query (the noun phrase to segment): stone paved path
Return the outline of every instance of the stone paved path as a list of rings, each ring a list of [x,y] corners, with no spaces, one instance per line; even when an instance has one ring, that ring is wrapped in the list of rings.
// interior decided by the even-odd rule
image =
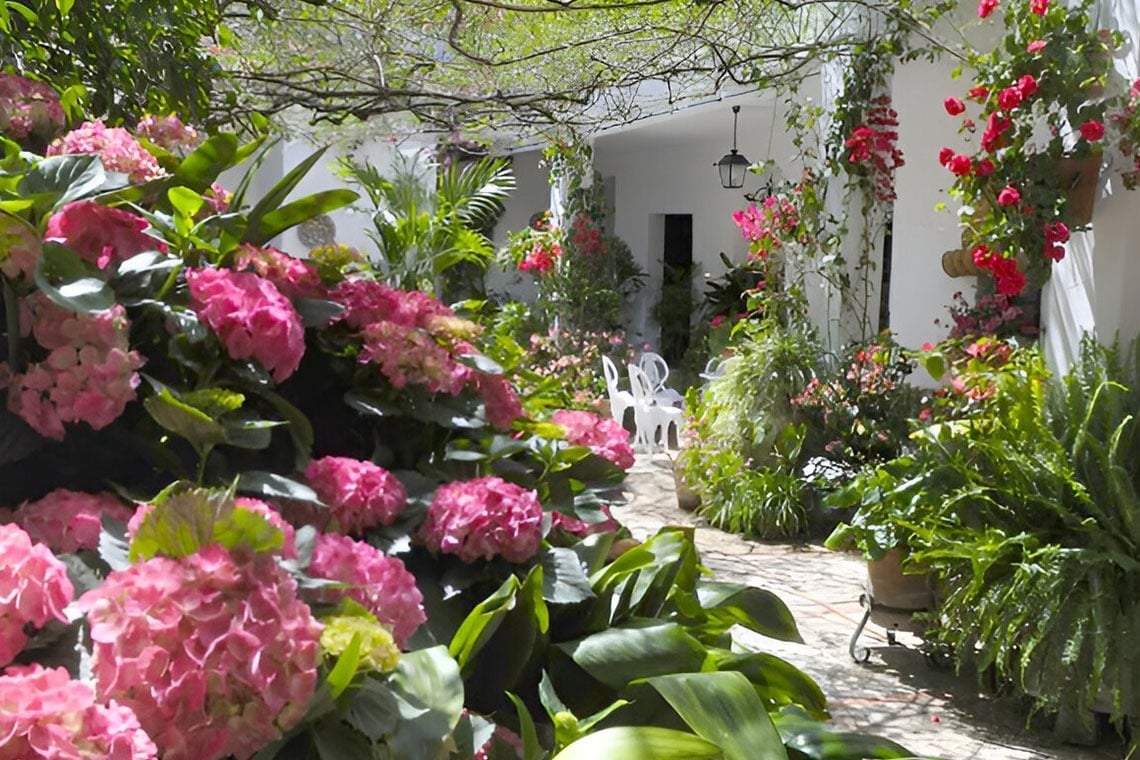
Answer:
[[[867,664],[856,664],[848,654],[848,641],[863,613],[858,602],[866,569],[859,557],[830,552],[817,545],[794,545],[757,542],[710,528],[703,521],[677,508],[670,460],[662,453],[651,458],[641,454],[626,481],[629,504],[614,513],[637,537],[644,538],[666,525],[696,526],[696,542],[704,564],[714,571],[716,579],[744,582],[773,591],[785,602],[795,617],[805,643],[801,645],[776,641],[741,630],[735,639],[744,646],[777,654],[813,675],[827,695],[835,729],[861,731],[888,737],[918,754],[952,760],[1104,760],[1123,757],[1119,743],[1113,739],[1095,748],[1063,745],[1054,737],[1051,723],[1042,719],[1027,729],[1025,703],[1011,698],[998,699],[981,692],[971,672],[958,677],[951,671],[931,668],[917,647],[922,642],[910,633],[898,636],[902,646],[888,646],[884,630],[870,623],[859,640],[873,651]]]

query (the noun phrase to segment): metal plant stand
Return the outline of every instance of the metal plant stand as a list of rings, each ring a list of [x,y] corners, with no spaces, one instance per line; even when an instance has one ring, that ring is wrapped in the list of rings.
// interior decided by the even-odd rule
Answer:
[[[869,661],[871,651],[870,647],[861,647],[858,641],[869,621],[885,629],[888,646],[898,645],[897,632],[922,633],[925,628],[923,624],[915,619],[915,613],[927,610],[903,609],[876,603],[871,594],[866,592],[860,595],[859,604],[866,609],[849,642],[849,653],[855,662],[862,663]]]
[[[859,639],[868,623],[872,622],[886,630],[887,641],[889,646],[898,645],[897,636],[899,631],[921,634],[926,630],[925,622],[916,619],[915,614],[935,609],[937,605],[936,598],[930,578],[920,575],[910,575],[902,573],[901,564],[904,554],[896,548],[880,559],[868,562],[864,591],[859,598],[860,604],[866,611],[849,641],[849,653],[857,663],[867,662],[871,652],[870,648],[859,646]]]

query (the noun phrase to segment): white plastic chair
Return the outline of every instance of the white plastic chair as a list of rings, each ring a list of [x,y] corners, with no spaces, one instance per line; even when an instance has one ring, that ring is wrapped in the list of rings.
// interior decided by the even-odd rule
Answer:
[[[672,426],[675,438],[679,441],[681,421],[684,414],[683,410],[676,407],[655,403],[651,381],[638,366],[630,364],[628,368],[634,400],[635,426],[635,447],[652,453],[658,449],[658,436],[660,436],[660,444],[664,449],[669,450],[669,431]]]
[[[684,397],[676,390],[665,386],[670,370],[665,359],[657,353],[647,351],[642,353],[639,359],[638,366],[647,377],[651,385],[653,397],[658,405],[684,407]]]
[[[616,366],[607,356],[602,356],[603,367],[610,404],[611,415],[619,424],[624,426],[625,411],[634,407],[635,401],[633,394],[628,391],[621,390],[619,386],[620,377]]]
[[[719,355],[710,358],[707,362],[704,369],[699,376],[707,381],[711,381],[723,377],[727,369],[726,364],[727,360]]]

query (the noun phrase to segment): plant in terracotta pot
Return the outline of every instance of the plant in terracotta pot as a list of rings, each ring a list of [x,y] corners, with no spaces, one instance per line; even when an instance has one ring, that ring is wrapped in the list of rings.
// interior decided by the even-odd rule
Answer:
[[[1091,200],[1100,166],[1105,115],[1113,100],[1103,95],[1112,51],[1121,43],[1119,32],[1091,29],[1089,0],[1081,0],[1069,6],[1048,0],[1007,0],[1004,5],[1004,33],[997,48],[987,51],[967,50],[966,61],[975,74],[965,98],[948,97],[943,104],[949,116],[962,119],[960,133],[972,144],[959,149],[944,147],[938,160],[955,178],[949,193],[961,202],[962,243],[974,265],[993,274],[998,293],[1015,296],[1029,283],[1040,285],[1049,275],[1052,263],[1063,258],[1070,232],[1090,224]],[[999,8],[999,0],[980,0],[977,13],[988,24]]]

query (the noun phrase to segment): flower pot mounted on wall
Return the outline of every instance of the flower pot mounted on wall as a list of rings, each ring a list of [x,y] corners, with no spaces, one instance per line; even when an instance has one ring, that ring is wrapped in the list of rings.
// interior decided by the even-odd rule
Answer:
[[[942,267],[945,273],[951,277],[977,276],[983,274],[984,270],[974,264],[972,252],[965,248],[949,251],[942,254]]]
[[[1067,188],[1067,202],[1065,208],[1065,219],[1070,228],[1077,228],[1089,225],[1092,219],[1101,166],[1101,157],[1097,155],[1080,158],[1065,157],[1057,161],[1056,168],[1063,186]]]

